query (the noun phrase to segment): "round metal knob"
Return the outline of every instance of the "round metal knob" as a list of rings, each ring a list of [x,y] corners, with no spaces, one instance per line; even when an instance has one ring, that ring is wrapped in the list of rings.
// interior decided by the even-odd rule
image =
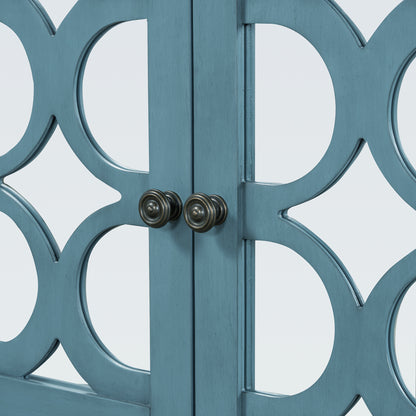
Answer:
[[[213,195],[209,196],[202,193],[195,193],[186,202],[184,206],[184,213],[185,221],[192,230],[201,233],[207,232],[215,226],[220,225],[225,222],[228,212],[227,205],[223,198],[217,195]]]
[[[152,189],[144,193],[139,202],[139,212],[142,219],[147,225],[153,228],[160,228],[166,225],[168,222],[177,220],[180,216],[182,212],[182,203],[180,197],[174,192],[170,191],[164,192],[154,189]]]

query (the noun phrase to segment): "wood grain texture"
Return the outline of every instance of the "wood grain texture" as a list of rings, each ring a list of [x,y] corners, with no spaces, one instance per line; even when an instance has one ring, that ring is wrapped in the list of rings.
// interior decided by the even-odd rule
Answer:
[[[48,415],[71,416],[77,415],[82,416],[113,416],[117,415],[130,416],[150,416],[150,412],[149,408],[116,401],[100,397],[94,394],[90,389],[80,386],[75,386],[68,383],[56,383],[48,382],[39,377],[34,377],[28,380],[11,379],[0,376],[0,396],[1,410],[2,414],[9,416],[44,416]]]
[[[240,4],[233,0],[194,0],[194,163],[195,169],[194,191],[221,195],[228,204],[229,214],[226,223],[205,234],[195,236],[195,389],[196,416],[224,415],[235,416],[241,414],[241,394],[244,382],[243,366],[244,361],[244,244],[241,235],[241,215],[240,186],[244,173],[244,32],[240,17]]]
[[[150,130],[150,187],[178,192],[183,202],[192,192],[193,167],[192,142],[192,51],[191,0],[159,0],[151,2],[149,21],[149,66]],[[181,216],[181,219],[158,230],[150,230],[150,267],[151,273],[150,292],[151,346],[151,398],[152,416],[193,416],[194,379],[193,366],[193,240],[192,233]]]

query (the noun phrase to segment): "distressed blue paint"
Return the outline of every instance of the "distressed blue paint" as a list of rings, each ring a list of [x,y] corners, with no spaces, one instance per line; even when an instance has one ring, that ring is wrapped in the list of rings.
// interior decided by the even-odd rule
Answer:
[[[80,0],[56,32],[46,13],[35,0],[0,0],[0,20],[16,32],[28,53],[35,85],[34,107],[28,130],[18,145],[0,159],[1,179],[31,162],[44,147],[58,123],[73,151],[95,176],[120,192],[122,200],[91,215],[74,233],[61,253],[47,226],[27,200],[3,183],[0,187],[0,210],[12,218],[25,235],[34,257],[39,281],[39,292],[35,310],[26,328],[12,341],[0,344],[0,413],[10,415],[79,415],[228,416],[332,416],[345,414],[362,395],[372,414],[379,416],[415,416],[416,404],[400,377],[394,352],[393,331],[398,308],[406,291],[416,277],[416,251],[399,261],[380,281],[365,304],[341,260],[319,238],[287,215],[288,209],[323,194],[345,173],[367,141],[377,163],[387,180],[406,202],[416,209],[416,173],[402,151],[397,133],[396,106],[401,77],[416,51],[416,1],[406,0],[389,15],[368,43],[337,5],[329,0]],[[150,233],[151,341],[151,373],[123,365],[103,346],[92,326],[85,303],[85,267],[93,247],[107,231],[124,224],[143,226],[136,207],[141,194],[149,188],[178,191],[184,201],[193,191],[221,194],[229,204],[228,222],[206,234],[193,236],[182,220]],[[327,64],[333,81],[337,103],[336,129],[327,153],[311,172],[291,184],[262,184],[254,182],[254,27],[256,23],[280,24],[297,31],[313,44]],[[267,395],[254,390],[253,247],[255,240],[270,241],[288,246],[310,263],[321,277],[332,303],[336,327],[334,347],[327,369],[313,386],[296,396]],[[87,57],[98,39],[116,23],[145,18],[149,20],[150,173],[123,169],[100,148],[88,128],[82,105],[82,79]],[[82,387],[30,376],[56,349],[59,342],[90,387]]]
[[[242,301],[244,294],[244,246],[240,220],[243,208],[240,198],[239,186],[244,176],[244,30],[240,18],[240,2],[231,0],[194,0],[194,139],[195,191],[221,195],[228,204],[229,214],[225,223],[206,234],[195,235],[195,391],[196,415],[201,416],[223,415],[236,416],[241,414],[241,394],[244,384],[244,305]]]
[[[151,188],[176,191],[184,202],[192,192],[193,168],[192,157],[192,63],[191,0],[150,0],[149,13],[149,103],[150,135],[150,173],[149,184]],[[193,379],[193,240],[192,233],[183,218],[160,229],[150,231],[150,267],[151,271],[150,292],[151,345],[151,416],[193,416],[193,398],[194,394]]]
[[[358,30],[333,1],[321,0],[246,0],[243,19],[246,24],[264,23],[284,25],[301,34],[315,46],[327,65],[334,85],[337,107],[335,131],[328,151],[312,171],[299,180],[285,185],[248,182],[244,185],[244,239],[275,242],[291,248],[312,265],[324,283],[333,307],[335,322],[335,340],[333,352],[326,370],[314,385],[302,393],[292,396],[265,394],[249,389],[244,393],[245,416],[300,415],[322,416],[345,415],[361,395],[372,414],[378,416],[402,415],[409,416],[416,414],[416,402],[401,380],[394,353],[394,328],[397,311],[404,294],[416,277],[416,251],[410,254],[395,265],[380,281],[365,304],[343,264],[325,243],[304,227],[289,217],[287,211],[292,207],[314,198],[335,184],[353,162],[364,142],[368,143],[374,158],[385,177],[401,197],[416,209],[416,172],[407,160],[401,148],[396,126],[396,108],[398,89],[405,69],[414,55],[416,44],[416,1],[405,0],[388,16],[367,44]]]
[[[38,296],[34,312],[24,330],[13,341],[0,343],[0,413],[8,416],[33,415],[149,415],[160,416],[168,414],[190,416],[193,410],[193,310],[192,233],[183,222],[150,232],[151,342],[151,373],[124,365],[111,354],[98,338],[89,319],[85,296],[85,278],[87,261],[94,246],[103,235],[114,228],[125,224],[144,226],[138,212],[138,202],[142,194],[151,186],[166,190],[173,189],[184,198],[192,192],[192,85],[191,0],[180,0],[173,3],[166,0],[79,0],[57,31],[43,8],[36,0],[0,0],[0,21],[9,26],[20,38],[28,55],[34,79],[34,98],[33,111],[27,131],[18,144],[0,159],[0,179],[18,170],[32,161],[44,147],[58,123],[75,154],[96,177],[120,192],[121,200],[94,213],[76,229],[61,253],[51,233],[34,208],[18,193],[3,183],[0,187],[0,210],[12,218],[26,237],[34,258],[38,275]],[[148,19],[149,37],[149,84],[150,172],[139,172],[121,167],[100,148],[88,128],[82,104],[82,79],[88,55],[100,37],[116,24],[137,19]],[[29,375],[52,355],[60,342],[72,363],[89,385],[89,390],[53,381],[34,378]]]
[[[1,408],[5,415],[26,416],[43,416],[48,415],[71,416],[77,415],[82,416],[113,416],[117,415],[128,416],[150,416],[150,408],[129,403],[125,403],[98,396],[90,389],[86,387],[65,383],[52,383],[40,377],[31,377],[27,380],[12,378],[0,377],[0,388]],[[20,395],[16,398],[17,391]]]

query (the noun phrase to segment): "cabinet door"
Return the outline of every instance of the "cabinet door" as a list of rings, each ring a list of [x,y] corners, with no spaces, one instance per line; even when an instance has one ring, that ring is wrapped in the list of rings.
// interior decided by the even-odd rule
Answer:
[[[193,415],[193,282],[192,233],[182,220],[171,222],[161,229],[150,229],[150,372],[124,365],[111,354],[100,340],[91,321],[86,304],[85,285],[86,264],[95,245],[108,231],[123,225],[146,227],[139,214],[139,201],[144,192],[152,188],[164,191],[175,191],[183,200],[192,192],[192,75],[191,0],[185,0],[79,0],[56,31],[41,3],[33,0],[0,0],[0,21],[11,28],[20,39],[27,53],[33,74],[35,95],[32,116],[26,133],[17,145],[0,159],[0,210],[12,218],[25,236],[35,260],[38,277],[38,297],[34,311],[26,327],[15,339],[0,344],[0,413],[10,415],[109,415],[166,415],[189,416]],[[101,36],[117,24],[140,19],[148,20],[149,81],[149,116],[150,172],[133,171],[118,164],[101,148],[88,127],[83,107],[82,80],[87,57]],[[58,125],[76,156],[91,173],[121,194],[121,200],[92,214],[73,233],[61,252],[47,224],[33,206],[7,184],[9,174],[22,170],[39,155]],[[72,364],[89,385],[83,387],[30,375],[51,357],[60,343]],[[60,170],[59,155],[55,154],[56,165]],[[117,285],[117,275],[113,275],[114,285]]]
[[[397,106],[398,92],[405,68],[414,57],[416,8],[414,2],[404,0],[391,14],[367,43],[345,13],[331,0],[274,0],[212,1],[194,0],[195,168],[194,191],[221,195],[228,204],[229,214],[226,223],[205,234],[195,235],[195,415],[259,416],[318,416],[343,415],[349,412],[361,396],[373,415],[399,414],[409,416],[416,414],[415,399],[402,380],[395,355],[394,336],[395,320],[403,296],[415,279],[416,255],[414,251],[395,264],[381,279],[365,303],[345,266],[326,244],[303,225],[290,218],[287,210],[317,197],[333,186],[350,167],[366,141],[382,174],[406,203],[415,209],[415,171],[404,153],[397,132]],[[256,23],[283,25],[302,35],[314,46],[325,62],[333,81],[337,110],[334,134],[326,153],[313,169],[300,179],[287,184],[256,182],[252,171],[254,134],[253,123],[253,30]],[[257,392],[254,383],[253,245],[256,240],[279,244],[292,250],[309,263],[319,276],[331,301],[335,325],[335,338],[332,353],[325,371],[311,387],[295,395]]]

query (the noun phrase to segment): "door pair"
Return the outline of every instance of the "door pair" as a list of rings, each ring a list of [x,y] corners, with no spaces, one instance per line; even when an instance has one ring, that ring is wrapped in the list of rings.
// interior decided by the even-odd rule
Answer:
[[[29,242],[37,268],[40,289],[34,313],[24,331],[11,342],[0,343],[0,413],[9,416],[87,415],[92,416],[236,416],[312,415],[329,416],[345,414],[362,394],[374,415],[415,415],[416,408],[402,384],[391,353],[392,325],[401,296],[414,280],[416,253],[412,253],[390,270],[364,306],[350,276],[334,253],[311,232],[287,216],[287,210],[317,196],[333,185],[350,166],[366,138],[383,174],[406,201],[416,209],[414,186],[416,177],[400,147],[393,128],[397,86],[415,48],[416,33],[414,0],[404,1],[366,46],[357,29],[331,0],[79,0],[56,34],[43,8],[34,0],[0,0],[0,20],[14,30],[22,41],[31,64],[35,85],[34,109],[28,130],[18,145],[0,159],[0,175],[2,179],[37,157],[58,122],[75,154],[95,176],[120,192],[122,200],[93,214],[74,233],[61,254],[41,218],[27,202],[2,182],[0,189],[0,209],[14,220]],[[312,171],[297,181],[286,185],[254,183],[253,170],[253,24],[258,23],[282,24],[302,34],[318,49],[332,75],[337,99],[337,123],[332,142],[325,156]],[[332,301],[337,335],[332,355],[324,374],[311,388],[295,396],[266,395],[253,391],[253,241],[270,241],[289,247],[306,259],[318,272]],[[135,19],[148,19],[150,172],[126,170],[105,155],[91,135],[85,122],[80,89],[86,59],[96,41],[113,25]],[[125,224],[150,227],[150,282],[151,372],[126,367],[109,354],[96,335],[85,307],[85,266],[94,245],[107,231]],[[89,387],[80,387],[34,377],[30,374],[51,356],[59,341]],[[388,60],[379,59],[394,40]],[[184,200],[184,216],[179,215]]]

